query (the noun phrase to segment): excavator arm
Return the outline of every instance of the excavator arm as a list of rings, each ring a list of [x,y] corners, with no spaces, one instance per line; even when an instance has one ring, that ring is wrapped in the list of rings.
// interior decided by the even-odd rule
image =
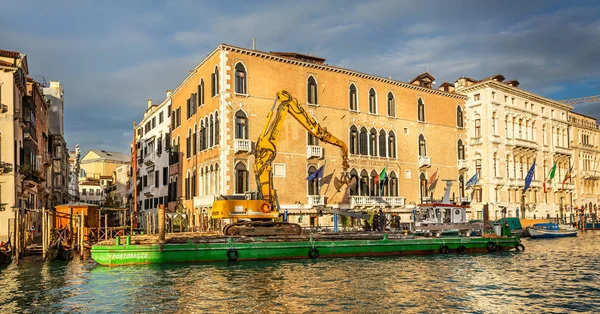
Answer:
[[[331,134],[306,112],[298,102],[288,91],[279,91],[273,105],[261,134],[256,144],[254,169],[258,188],[258,197],[272,206],[276,204],[276,199],[273,185],[272,168],[272,163],[276,156],[277,152],[276,146],[279,134],[282,129],[286,116],[290,114],[309,132],[321,141],[340,147],[342,158],[342,175],[340,179],[336,178],[335,185],[338,190],[345,184],[350,183],[348,171],[349,165],[347,145],[341,140]]]

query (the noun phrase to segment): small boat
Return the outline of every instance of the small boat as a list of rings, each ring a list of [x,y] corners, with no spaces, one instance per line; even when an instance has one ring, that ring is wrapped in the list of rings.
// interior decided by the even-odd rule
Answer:
[[[572,237],[577,236],[577,230],[569,226],[562,227],[555,223],[539,223],[527,228],[530,234],[531,238],[549,238]]]
[[[5,243],[3,242],[1,243],[0,244],[0,264],[9,264],[12,260],[12,249],[10,243],[10,242]]]

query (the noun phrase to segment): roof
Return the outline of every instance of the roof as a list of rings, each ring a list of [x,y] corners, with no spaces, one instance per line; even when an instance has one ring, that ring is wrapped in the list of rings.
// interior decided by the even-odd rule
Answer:
[[[14,64],[10,63],[11,62],[6,62],[2,60],[0,60],[0,66],[13,67],[14,67]]]
[[[113,160],[125,162],[130,162],[132,158],[128,155],[123,153],[118,152],[114,152],[102,150],[90,150],[90,152],[92,152],[100,156],[100,158],[109,160]]]
[[[0,49],[0,56],[7,57],[15,58],[19,58],[21,54],[18,52],[14,51],[4,50]]]
[[[270,54],[283,57],[297,59],[302,61],[313,62],[321,64],[327,59],[315,56],[311,55],[313,54],[308,55],[300,53],[294,52],[277,52],[271,51]]]
[[[433,82],[436,79],[430,74],[431,73],[425,72],[421,74],[412,79],[409,83],[411,83],[412,85],[413,82],[422,80],[427,78],[431,81]]]

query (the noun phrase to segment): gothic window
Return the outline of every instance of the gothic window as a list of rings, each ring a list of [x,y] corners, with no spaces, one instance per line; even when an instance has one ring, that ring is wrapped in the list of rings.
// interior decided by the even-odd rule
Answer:
[[[354,185],[350,190],[350,195],[357,196],[359,193],[359,184],[354,184]],[[353,169],[353,170],[350,171],[350,177],[351,181],[353,178],[355,181],[355,182],[359,183],[359,179],[357,171]]]
[[[458,152],[458,159],[460,160],[464,160],[465,158],[465,154],[464,147],[463,143],[461,139],[459,139],[457,144]]]
[[[235,138],[238,139],[248,139],[248,128],[247,124],[248,120],[246,115],[243,111],[239,110],[241,111],[237,111],[235,117],[236,117],[235,132]]]
[[[204,121],[201,121],[200,124],[200,129],[198,138],[199,144],[199,149],[200,151],[204,150],[204,145],[205,145],[204,141],[205,127]]]
[[[192,146],[193,144],[192,154],[195,155],[198,150],[197,139],[197,127],[195,124],[194,129],[194,131],[192,137]]]
[[[204,105],[204,81],[202,77],[199,85],[198,88],[198,106],[200,106]]]
[[[350,128],[350,146],[349,151],[350,149],[350,154],[359,154],[359,146],[358,131],[356,127],[357,126],[352,125]]]
[[[235,193],[238,194],[242,194],[246,192],[248,188],[248,172],[245,165],[243,163],[239,162],[238,162],[235,167]]]
[[[316,178],[312,180],[307,180],[308,190],[308,195],[320,195],[319,192],[319,180],[320,179]],[[318,170],[313,166],[310,166],[308,170],[307,176],[309,176]]]
[[[240,62],[236,64],[235,69],[235,92],[239,94],[247,94],[247,86],[246,69],[244,65]]]
[[[317,137],[315,137],[312,133],[308,132],[307,133],[307,145],[312,146],[317,146],[319,145],[319,141]]]
[[[464,197],[465,193],[464,195],[465,184],[463,174],[459,175],[458,184],[459,184],[458,189],[459,187],[459,196],[460,198]]]
[[[192,133],[191,129],[188,129],[188,134],[186,140],[186,158],[190,158],[191,154],[191,147],[192,149],[191,140],[192,136],[191,131]]]
[[[387,157],[386,150],[386,133],[384,130],[380,130],[379,135],[379,143],[378,141],[379,147],[379,156],[383,157]]]
[[[377,112],[377,108],[376,93],[374,89],[372,87],[369,91],[369,113],[376,114]]]
[[[426,177],[424,173],[421,173],[420,176],[420,194],[422,200],[424,198],[428,196],[427,189],[427,181]]]
[[[388,112],[388,116],[393,117],[395,117],[395,100],[393,94],[390,92],[389,91],[387,98],[387,104]]]
[[[354,84],[351,84],[349,88],[349,106],[350,110],[357,111],[358,111],[357,100],[357,90]]]
[[[463,127],[464,125],[463,116],[463,112],[461,106],[457,106],[457,126],[459,127]]]
[[[307,103],[310,104],[318,104],[318,96],[317,83],[313,76],[309,76],[309,77],[307,81]]]
[[[419,136],[419,156],[422,157],[427,156],[426,147],[426,141],[423,135],[421,133]]]
[[[210,115],[209,126],[209,134],[208,138],[209,140],[208,147],[212,147],[214,144],[214,118],[212,114]]]
[[[362,170],[361,173],[360,182],[359,180],[360,190],[360,195],[363,196],[369,196],[369,177],[368,173],[364,170]]]
[[[388,154],[390,158],[396,158],[396,146],[395,135],[393,131],[390,131],[388,134]]]
[[[218,145],[219,143],[219,116],[218,112],[215,112],[215,120],[214,137],[214,141],[215,145]]]
[[[205,117],[204,122],[204,127],[205,125],[204,131],[202,135],[203,146],[201,149],[203,150],[208,148],[208,139],[210,130],[209,129],[209,122],[208,117]]]
[[[359,145],[360,154],[363,155],[368,155],[368,138],[367,129],[364,127],[362,127],[360,132]]]
[[[377,156],[377,151],[376,147],[377,139],[377,132],[373,127],[370,131],[369,140],[369,155],[372,156]]]
[[[217,95],[219,92],[219,77],[218,68],[219,67],[215,66],[215,69],[211,76],[212,84],[211,96],[213,97]]]
[[[421,97],[420,99],[419,97],[418,102],[418,121],[424,122],[425,120],[425,110],[424,103]]]
[[[372,170],[371,173],[370,186],[371,196],[379,196],[380,191],[379,186],[380,182],[379,181],[375,182],[376,178],[377,178],[378,174],[375,170]]]
[[[396,173],[392,171],[389,175],[389,177],[386,181],[385,183],[387,186],[387,190],[385,195],[388,195],[392,197],[397,197],[399,196],[398,185],[398,179]]]

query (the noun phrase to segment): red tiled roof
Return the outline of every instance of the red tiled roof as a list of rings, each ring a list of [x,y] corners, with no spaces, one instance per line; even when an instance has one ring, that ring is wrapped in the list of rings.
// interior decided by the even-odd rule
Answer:
[[[17,58],[21,55],[19,54],[21,53],[13,51],[5,50],[0,49],[0,56],[15,58]]]

